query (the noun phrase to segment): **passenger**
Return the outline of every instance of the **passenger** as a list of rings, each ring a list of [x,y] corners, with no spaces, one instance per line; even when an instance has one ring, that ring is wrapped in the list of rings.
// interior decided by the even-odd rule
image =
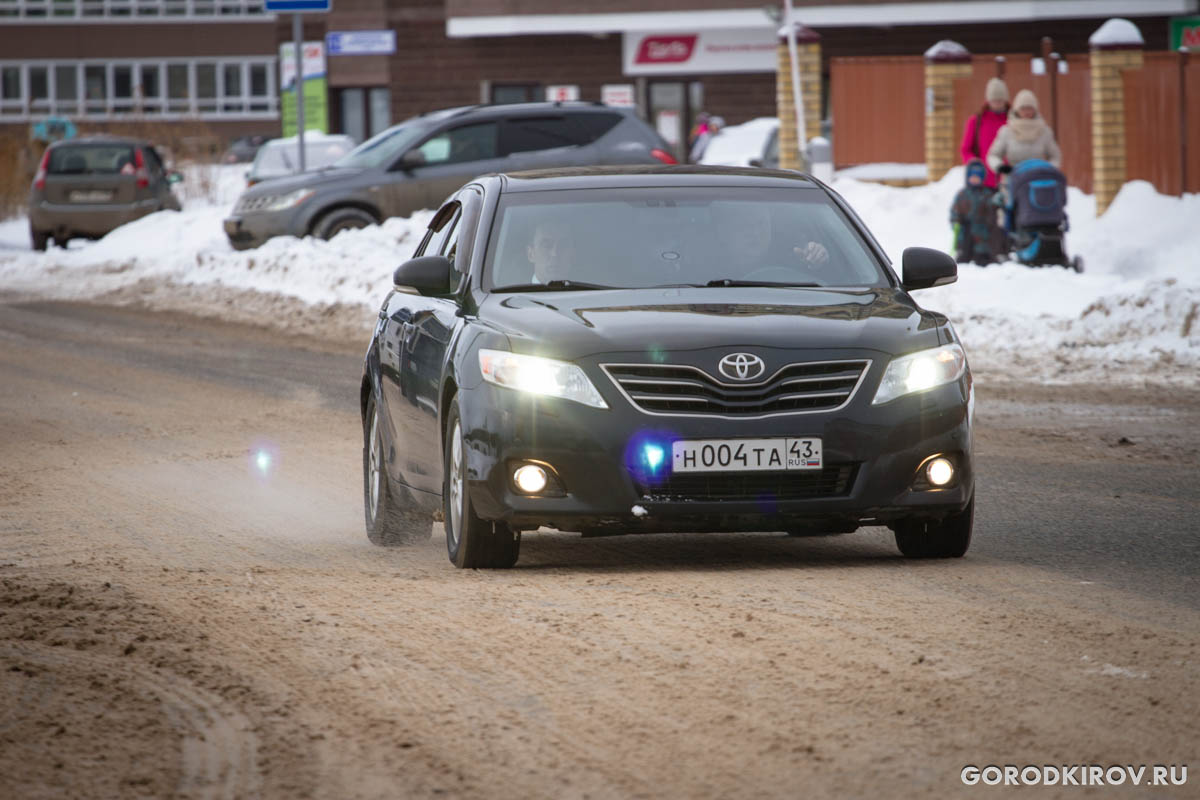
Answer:
[[[545,284],[555,280],[562,280],[574,277],[571,273],[575,265],[575,251],[573,235],[568,226],[558,221],[540,221],[535,225],[532,238],[527,246],[527,256],[533,269],[532,283]]]
[[[766,269],[786,270],[799,263],[802,268],[818,270],[829,262],[829,251],[809,232],[792,232],[796,237],[792,240],[804,243],[793,246],[792,252],[796,259],[787,264],[773,264],[766,260],[771,250],[774,228],[769,207],[764,204],[742,203],[729,203],[716,215],[726,262],[733,268],[726,277],[738,279]],[[796,278],[802,280],[803,275]]]

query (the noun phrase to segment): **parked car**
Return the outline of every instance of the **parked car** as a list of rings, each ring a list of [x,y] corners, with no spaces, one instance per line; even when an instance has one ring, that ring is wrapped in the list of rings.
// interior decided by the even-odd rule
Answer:
[[[754,166],[775,169],[779,164],[778,136],[779,122],[778,117],[760,117],[741,124],[723,128],[713,137],[700,161],[701,164],[719,166]]]
[[[288,137],[269,140],[259,149],[246,176],[248,187],[269,179],[293,175],[299,172],[299,146],[298,137]],[[305,133],[305,171],[318,170],[330,166],[354,149],[356,143],[350,136],[339,134],[327,134],[314,130]]]
[[[180,173],[167,171],[161,157],[150,142],[138,139],[105,136],[69,139],[52,144],[45,151],[31,188],[29,200],[30,233],[34,250],[45,250],[50,239],[63,248],[72,237],[99,238],[121,225],[160,210],[180,210],[180,203],[171,190],[172,185],[182,180]]]
[[[792,171],[677,166],[570,169],[484,176],[463,187],[435,214],[414,258],[397,267],[365,357],[360,389],[366,533],[372,542],[390,546],[430,537],[433,511],[443,512],[449,559],[458,567],[509,567],[517,560],[522,535],[543,526],[592,534],[682,531],[784,531],[792,535],[850,532],[863,525],[889,526],[904,556],[957,558],[968,549],[973,525],[972,378],[960,339],[946,316],[920,307],[910,292],[955,281],[957,265],[947,254],[923,248],[906,249],[899,278],[884,252],[841,197],[822,183]]]
[[[253,161],[262,145],[273,138],[267,134],[252,135],[237,137],[230,144],[222,159],[223,163],[248,163]]]
[[[474,176],[493,172],[563,166],[675,163],[667,144],[644,122],[628,111],[589,103],[530,103],[452,108],[409,119],[378,134],[329,167],[316,172],[264,182],[245,191],[224,224],[229,241],[236,250],[256,247],[275,235],[316,236],[327,239],[346,229],[373,225],[388,217],[406,216],[418,210],[439,207],[444,198]]]

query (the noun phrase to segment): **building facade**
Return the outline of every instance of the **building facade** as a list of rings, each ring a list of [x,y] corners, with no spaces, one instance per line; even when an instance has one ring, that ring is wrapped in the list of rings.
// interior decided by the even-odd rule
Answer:
[[[701,110],[723,116],[729,124],[775,113],[775,48],[781,5],[754,0],[333,0],[330,13],[304,15],[304,40],[324,43],[328,33],[389,31],[395,44],[387,51],[325,56],[329,128],[361,139],[414,114],[455,105],[552,98],[632,105],[682,151],[688,130]],[[98,127],[137,120],[166,123],[198,120],[223,136],[280,132],[280,45],[292,39],[290,17],[266,14],[261,0],[0,0],[0,124],[28,124],[53,114]],[[1060,53],[1086,52],[1088,36],[1109,16],[1130,16],[1147,35],[1148,47],[1166,47],[1169,17],[1195,13],[1198,0],[800,0],[794,0],[796,18],[822,35],[822,57],[921,53],[939,39],[954,39],[975,53],[1039,51],[1042,36],[1052,36]]]

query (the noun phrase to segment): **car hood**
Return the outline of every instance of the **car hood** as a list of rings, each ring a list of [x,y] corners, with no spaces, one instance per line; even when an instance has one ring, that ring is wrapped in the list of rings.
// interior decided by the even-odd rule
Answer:
[[[890,288],[877,289],[727,288],[600,290],[553,293],[491,294],[480,308],[480,316],[508,335],[514,351],[574,360],[602,354],[659,353],[721,347],[864,350],[895,354],[938,345],[945,316],[919,308],[906,293]]]
[[[304,188],[318,188],[322,186],[339,182],[360,174],[365,170],[358,168],[326,168],[303,173],[264,179],[242,193],[246,197],[254,197],[283,194]]]

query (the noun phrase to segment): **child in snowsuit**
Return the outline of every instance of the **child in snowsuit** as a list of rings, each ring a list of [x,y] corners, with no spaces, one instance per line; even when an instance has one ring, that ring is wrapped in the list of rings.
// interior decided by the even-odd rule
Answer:
[[[951,208],[950,219],[954,231],[956,260],[961,263],[974,263],[980,265],[996,263],[996,254],[1001,248],[998,240],[1003,231],[997,231],[995,208],[992,201],[994,191],[985,185],[986,169],[981,159],[971,159],[966,166],[966,185],[956,195]]]

